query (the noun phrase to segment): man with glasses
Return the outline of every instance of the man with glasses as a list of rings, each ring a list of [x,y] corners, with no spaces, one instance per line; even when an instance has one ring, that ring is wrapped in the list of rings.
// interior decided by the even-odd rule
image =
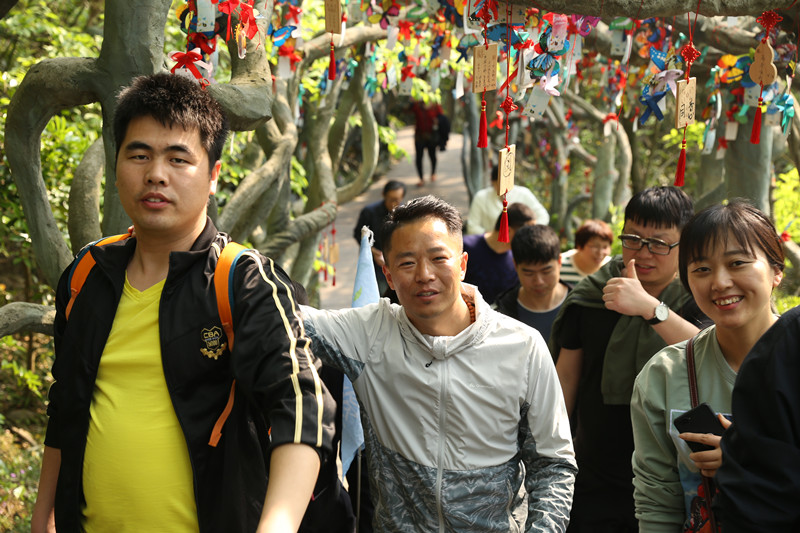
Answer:
[[[671,187],[652,187],[635,195],[626,206],[624,227],[619,237],[624,252],[580,282],[567,297],[553,326],[550,349],[557,360],[557,370],[573,425],[574,443],[579,467],[569,531],[636,532],[638,528],[634,513],[631,461],[633,445],[629,403],[635,377],[647,360],[663,347],[689,338],[698,332],[704,317],[678,279],[678,245],[681,229],[693,213],[691,199],[679,189]]]

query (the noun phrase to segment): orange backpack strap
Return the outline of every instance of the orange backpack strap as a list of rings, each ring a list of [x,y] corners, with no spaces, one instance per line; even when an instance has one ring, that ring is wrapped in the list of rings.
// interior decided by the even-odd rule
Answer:
[[[75,301],[83,286],[89,274],[96,263],[92,255],[89,251],[93,246],[101,246],[127,239],[131,236],[131,230],[128,233],[107,237],[91,243],[83,248],[78,254],[74,262],[69,276],[70,298],[65,311],[66,317],[68,319]]]
[[[235,266],[241,255],[250,250],[237,242],[229,242],[222,250],[216,268],[214,278],[214,284],[219,315],[228,340],[229,350],[232,351],[234,340],[234,334],[232,322],[233,292],[233,277]]]
[[[228,340],[228,350],[232,352],[234,341],[234,333],[232,321],[233,293],[233,277],[236,264],[241,256],[250,249],[236,242],[228,242],[222,250],[214,273],[214,284],[219,316]],[[234,403],[236,382],[233,380],[227,403],[222,413],[213,427],[209,443],[211,447],[216,447],[221,437],[221,430],[231,412]]]

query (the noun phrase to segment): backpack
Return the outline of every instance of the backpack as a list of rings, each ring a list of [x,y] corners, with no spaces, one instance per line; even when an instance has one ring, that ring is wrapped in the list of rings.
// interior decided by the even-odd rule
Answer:
[[[221,323],[228,339],[228,348],[231,353],[234,343],[234,331],[232,323],[232,310],[234,302],[233,285],[233,277],[235,266],[242,254],[253,251],[236,242],[230,241],[222,249],[214,272],[214,282],[218,311]],[[92,269],[96,263],[92,255],[89,251],[93,246],[102,246],[127,239],[132,236],[132,229],[128,233],[107,237],[88,244],[78,253],[70,271],[68,278],[70,290],[70,299],[66,308],[65,315],[68,320],[75,301]],[[221,436],[221,430],[233,407],[236,381],[233,380],[227,404],[214,426],[209,441],[209,446],[216,447]]]

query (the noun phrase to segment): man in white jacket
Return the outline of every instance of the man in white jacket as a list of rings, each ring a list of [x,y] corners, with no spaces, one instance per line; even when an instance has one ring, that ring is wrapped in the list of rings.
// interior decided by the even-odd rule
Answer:
[[[382,235],[386,265],[383,270],[390,286],[396,291],[400,306],[385,300],[360,308],[326,312],[304,307],[305,327],[314,341],[314,350],[324,361],[342,369],[352,381],[362,409],[372,496],[375,507],[374,530],[382,532],[479,531],[483,532],[564,531],[568,522],[576,467],[566,412],[557,376],[545,342],[538,332],[489,308],[475,287],[463,283],[468,257],[462,250],[461,220],[457,210],[440,199],[426,195],[397,208],[388,219]]]

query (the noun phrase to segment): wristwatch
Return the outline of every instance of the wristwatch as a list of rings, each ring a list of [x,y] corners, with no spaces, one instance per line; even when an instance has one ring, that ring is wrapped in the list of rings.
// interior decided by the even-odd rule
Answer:
[[[665,321],[669,315],[669,307],[664,302],[660,302],[655,308],[654,313],[654,317],[648,320],[648,324],[655,325]]]

